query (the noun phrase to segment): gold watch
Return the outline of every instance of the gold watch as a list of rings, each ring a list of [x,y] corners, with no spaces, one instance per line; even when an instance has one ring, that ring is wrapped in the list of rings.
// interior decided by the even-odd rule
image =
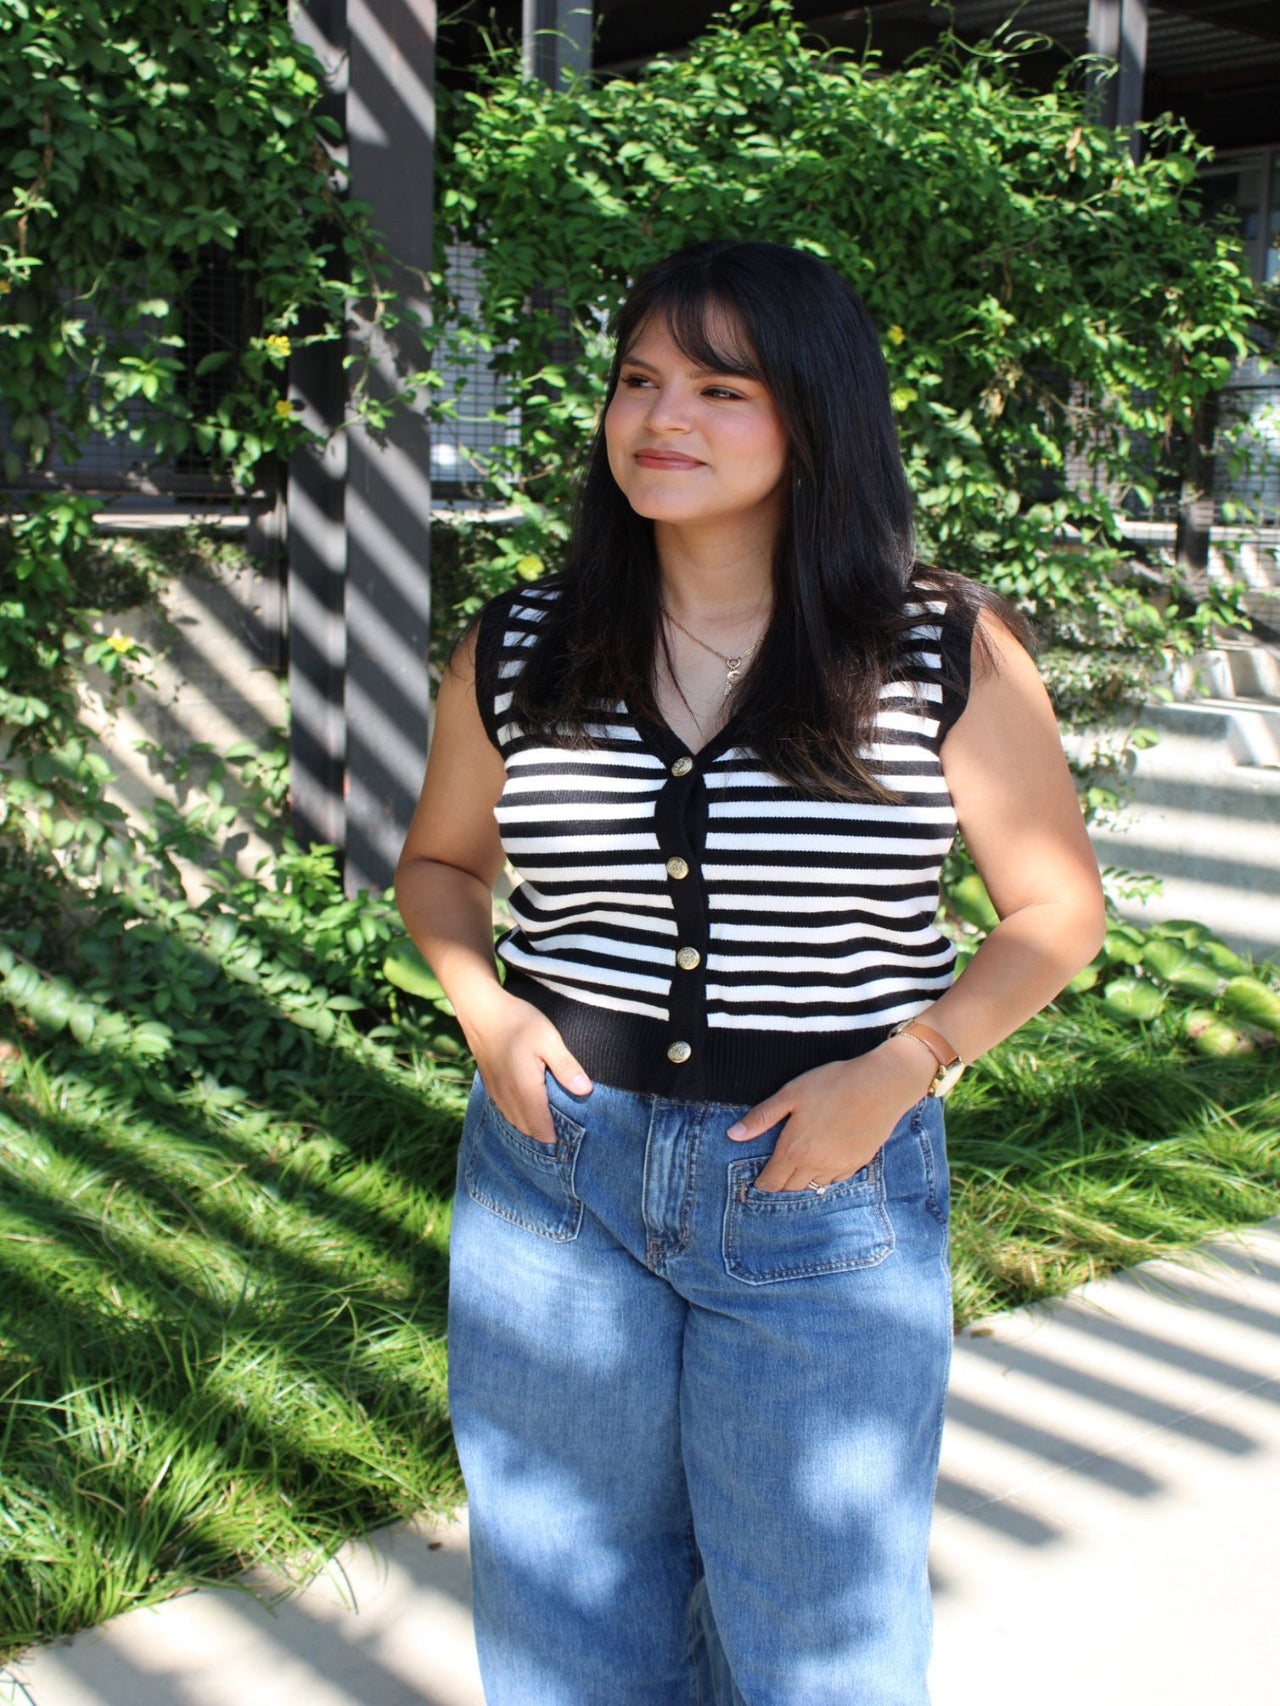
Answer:
[[[936,1063],[936,1072],[925,1094],[939,1098],[945,1097],[954,1086],[965,1069],[965,1063],[952,1045],[935,1029],[916,1017],[897,1024],[890,1033],[890,1037],[901,1035],[911,1036],[929,1050]]]

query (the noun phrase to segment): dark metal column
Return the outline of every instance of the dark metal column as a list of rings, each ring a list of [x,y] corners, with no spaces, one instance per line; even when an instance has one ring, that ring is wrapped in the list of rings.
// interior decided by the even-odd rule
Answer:
[[[345,511],[347,547],[345,605],[347,648],[345,704],[347,727],[346,891],[388,886],[421,780],[428,726],[429,688],[426,658],[430,612],[430,517],[429,438],[424,401],[395,411],[384,433],[360,425],[349,430]],[[434,162],[434,0],[347,0],[350,70],[347,110],[352,194],[370,205],[373,224],[384,234],[395,260],[396,305],[405,322],[392,334],[367,322],[361,329],[373,359],[369,380],[372,397],[388,401],[408,374],[426,369],[427,279],[432,263],[432,189]],[[357,320],[368,305],[355,305]]]
[[[1144,89],[1148,26],[1148,0],[1089,0],[1088,23],[1088,53],[1114,62],[1117,70],[1109,76],[1096,74],[1090,78],[1094,122],[1132,132],[1141,117]],[[1131,149],[1136,160],[1140,149],[1139,138],[1131,134]]]
[[[585,76],[590,73],[593,35],[593,7],[589,0],[522,0],[522,35],[525,73],[557,88],[565,87],[570,74]]]
[[[290,704],[290,792],[294,831],[302,845],[320,843],[342,847],[345,837],[344,774],[346,743],[343,683],[346,655],[343,586],[346,564],[343,491],[346,443],[337,435],[345,413],[346,387],[340,346],[297,348],[290,362],[290,394],[302,404],[305,423],[328,441],[325,449],[307,449],[290,459],[287,494],[289,682]],[[307,0],[297,13],[297,36],[317,54],[327,74],[323,110],[343,122],[346,104],[346,0]],[[303,335],[321,331],[318,313],[298,328]]]

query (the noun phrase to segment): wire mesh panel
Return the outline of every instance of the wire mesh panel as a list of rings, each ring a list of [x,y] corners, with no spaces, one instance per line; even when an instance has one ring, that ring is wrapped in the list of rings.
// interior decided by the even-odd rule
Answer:
[[[1226,521],[1242,519],[1266,526],[1280,525],[1280,380],[1273,369],[1268,372],[1257,356],[1239,365],[1222,396],[1223,444],[1215,466],[1214,493],[1217,518]]]
[[[183,364],[177,387],[195,419],[209,418],[237,379],[240,357],[257,326],[252,277],[234,264],[234,255],[212,246],[199,255],[196,267],[173,308],[172,329],[183,341],[174,352]],[[41,469],[23,473],[13,484],[20,490],[37,490],[53,486],[106,495],[133,492],[199,496],[231,492],[230,478],[194,447],[165,462],[148,455],[145,446],[162,413],[140,396],[123,404],[124,430],[114,434],[88,434],[73,451],[57,447]],[[131,341],[128,334],[104,325],[82,301],[68,301],[64,306],[68,319],[83,319],[90,346],[105,336],[117,350]],[[0,452],[14,448],[5,410],[0,406]],[[81,383],[92,386],[98,381],[87,376]],[[208,362],[210,356],[222,356],[221,362]]]
[[[442,382],[440,395],[454,403],[451,415],[432,424],[431,475],[434,494],[446,499],[479,495],[485,485],[484,458],[493,451],[517,446],[520,438],[520,413],[509,382],[493,363],[503,350],[461,349],[446,324],[437,345],[434,361]],[[456,242],[446,250],[446,279],[463,321],[474,317],[479,307],[480,251],[472,245]]]

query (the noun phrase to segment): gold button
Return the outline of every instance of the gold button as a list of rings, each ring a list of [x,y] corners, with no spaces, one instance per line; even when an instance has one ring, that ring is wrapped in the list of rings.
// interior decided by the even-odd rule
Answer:
[[[690,867],[684,859],[678,856],[674,856],[666,861],[666,870],[668,875],[675,880],[682,880],[689,875]]]
[[[678,950],[676,957],[677,965],[685,971],[692,971],[700,965],[702,956],[696,948],[686,946]]]
[[[678,1041],[671,1044],[667,1051],[668,1059],[674,1064],[683,1064],[691,1058],[692,1048],[687,1042]]]
[[[693,769],[693,761],[690,757],[684,756],[675,761],[671,767],[671,774],[676,777],[683,777],[689,774]]]

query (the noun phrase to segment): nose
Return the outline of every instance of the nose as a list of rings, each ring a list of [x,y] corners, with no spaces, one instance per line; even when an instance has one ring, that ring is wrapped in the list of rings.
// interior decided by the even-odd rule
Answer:
[[[675,388],[667,386],[653,388],[648,411],[648,424],[653,431],[678,432],[688,431],[690,426],[688,399]]]

